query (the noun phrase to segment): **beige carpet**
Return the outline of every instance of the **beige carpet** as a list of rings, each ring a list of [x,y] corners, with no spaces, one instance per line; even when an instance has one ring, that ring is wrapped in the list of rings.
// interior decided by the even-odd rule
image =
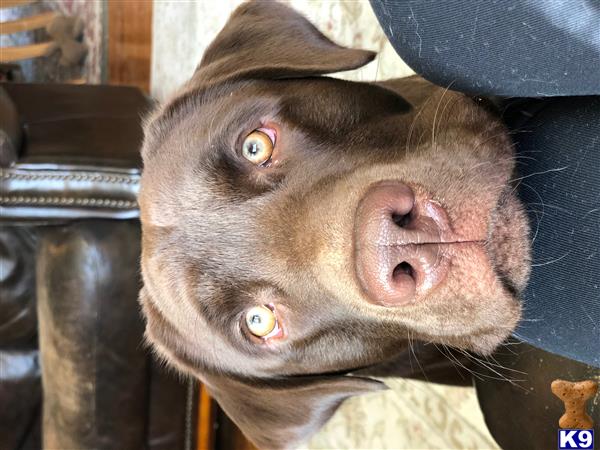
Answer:
[[[332,419],[305,447],[309,449],[495,449],[499,448],[485,426],[473,388],[449,387],[413,380],[393,379],[387,381],[390,391],[353,398],[345,402]]]

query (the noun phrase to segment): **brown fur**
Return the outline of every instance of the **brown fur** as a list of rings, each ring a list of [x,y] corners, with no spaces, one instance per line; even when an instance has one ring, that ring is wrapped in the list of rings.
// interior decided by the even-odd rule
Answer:
[[[377,373],[383,365],[406,359],[408,338],[489,354],[512,331],[520,316],[518,294],[529,277],[528,225],[509,181],[515,165],[507,132],[495,117],[466,96],[434,86],[416,77],[379,83],[357,83],[317,76],[363,66],[375,56],[370,52],[339,47],[322,36],[307,20],[282,4],[256,2],[242,5],[210,46],[191,81],[148,119],[143,154],[145,166],[140,197],[143,239],[141,303],[147,319],[147,336],[158,352],[171,363],[203,380],[224,409],[257,445],[267,448],[291,447],[315,433],[345,397],[383,388],[381,383],[355,374]],[[372,183],[391,179],[409,184],[417,195],[436,200],[446,210],[454,232],[462,241],[439,246],[453,264],[444,282],[420,301],[393,309],[368,302],[355,276],[354,218],[358,203]],[[277,162],[269,167],[254,167],[239,155],[240,140],[267,120],[278,125]],[[240,324],[249,306],[274,303],[286,329],[284,338],[261,343],[247,336]],[[399,370],[394,373],[411,375],[411,370]]]

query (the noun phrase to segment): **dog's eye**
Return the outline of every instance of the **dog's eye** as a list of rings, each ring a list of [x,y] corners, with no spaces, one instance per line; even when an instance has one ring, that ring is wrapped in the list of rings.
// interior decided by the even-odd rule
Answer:
[[[254,335],[262,338],[267,337],[277,331],[277,320],[274,311],[266,306],[255,306],[246,312],[246,324],[250,332]]]
[[[256,165],[265,165],[270,161],[274,148],[274,141],[275,137],[271,130],[262,128],[254,131],[247,136],[244,141],[242,147],[242,153],[245,158]]]

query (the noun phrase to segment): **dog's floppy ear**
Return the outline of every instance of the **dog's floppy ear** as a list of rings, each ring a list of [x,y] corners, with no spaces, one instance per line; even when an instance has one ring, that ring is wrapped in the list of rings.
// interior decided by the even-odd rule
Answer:
[[[359,68],[369,62],[376,56],[373,52],[342,47],[332,42],[317,30],[308,20],[288,6],[271,1],[257,1],[243,4],[235,10],[224,27],[207,49],[192,79],[192,84],[207,84],[218,83],[228,79],[259,78],[290,78],[317,75]]]
[[[344,399],[353,396],[385,389],[385,384],[371,379],[351,376],[320,376],[300,377],[276,381],[241,381],[222,376],[203,374],[202,379],[221,407],[251,441],[262,450],[295,448],[314,434],[333,414]]]
[[[147,324],[146,331],[146,339],[152,343],[158,357],[185,373],[193,375],[205,384],[222,408],[252,442],[262,449],[280,449],[293,448],[311,436],[330,418],[342,401],[351,396],[387,389],[384,383],[365,377],[339,375],[299,376],[273,380],[251,379],[239,379],[226,374],[202,370],[194,360],[185,354],[185,350],[177,347],[176,342],[182,343],[186,339],[162,316],[152,301],[146,285],[140,292],[140,301]]]

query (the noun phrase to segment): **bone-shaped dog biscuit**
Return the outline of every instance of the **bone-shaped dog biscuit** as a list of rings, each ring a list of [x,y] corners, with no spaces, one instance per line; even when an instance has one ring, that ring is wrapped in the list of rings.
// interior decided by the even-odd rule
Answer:
[[[593,421],[586,411],[586,402],[595,395],[598,389],[598,382],[589,380],[578,382],[573,382],[557,379],[552,382],[551,389],[554,394],[564,402],[565,408],[565,413],[559,418],[559,427],[570,429],[590,429],[593,425]]]

